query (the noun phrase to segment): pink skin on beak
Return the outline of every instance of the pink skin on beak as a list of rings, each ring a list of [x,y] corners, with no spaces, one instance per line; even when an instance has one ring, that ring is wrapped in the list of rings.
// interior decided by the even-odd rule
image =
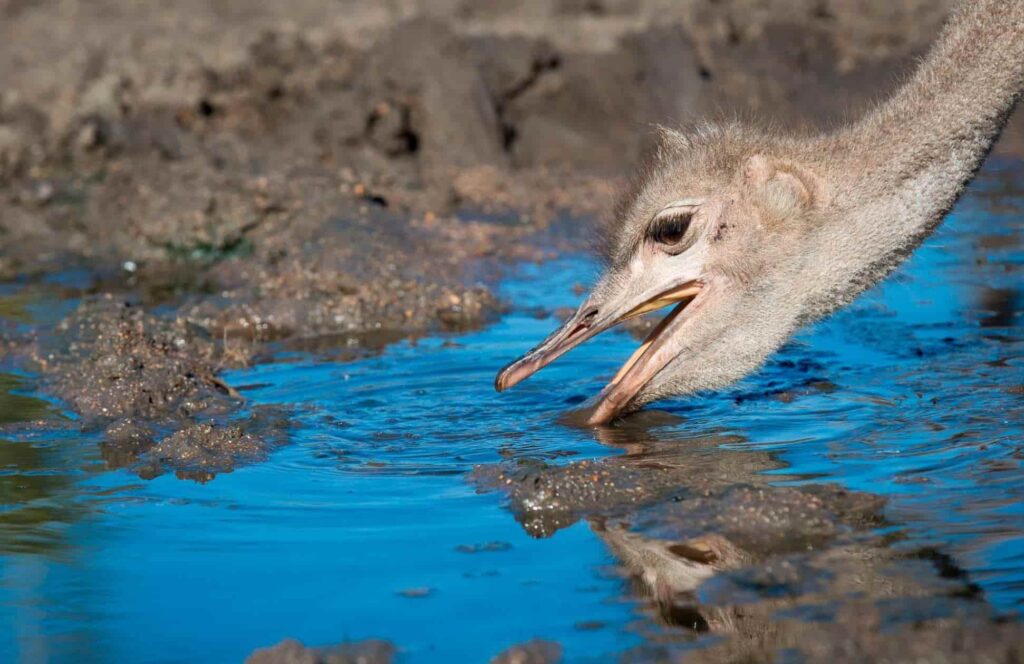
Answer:
[[[703,307],[713,289],[707,286],[690,301],[680,304],[656,327],[601,394],[597,405],[586,422],[592,426],[606,425],[611,422],[654,377],[670,362],[678,356],[681,350],[677,340],[682,330],[690,319]]]
[[[608,322],[604,320],[595,323],[598,311],[596,307],[588,306],[588,302],[584,302],[576,312],[559,328],[533,349],[501,370],[496,377],[495,390],[501,392],[521,382],[580,344],[612,326],[616,321]]]
[[[616,308],[602,315],[591,297],[558,329],[536,347],[500,371],[495,380],[495,389],[500,392],[517,384],[578,345],[625,320],[673,304],[679,305],[653,332],[604,391],[600,403],[588,423],[595,425],[608,423],[671,358],[666,349],[666,341],[682,323],[680,315],[690,300],[700,293],[703,284],[697,281],[688,281],[674,286],[633,306]]]

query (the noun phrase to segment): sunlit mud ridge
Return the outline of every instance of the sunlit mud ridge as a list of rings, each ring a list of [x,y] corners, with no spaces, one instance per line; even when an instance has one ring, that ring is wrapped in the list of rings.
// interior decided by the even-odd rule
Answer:
[[[885,498],[826,485],[777,486],[786,476],[763,474],[785,468],[769,455],[721,449],[722,437],[667,438],[633,427],[605,432],[604,443],[623,448],[624,455],[557,466],[527,461],[476,469],[471,480],[483,490],[500,490],[509,496],[509,506],[526,531],[537,537],[558,537],[557,530],[584,518],[618,562],[626,596],[639,600],[648,644],[625,655],[626,662],[688,661],[703,662],[774,661],[790,652],[809,662],[905,661],[916,658],[948,662],[1012,661],[1021,656],[1022,627],[996,619],[984,604],[980,588],[940,550],[902,546],[899,524],[889,523],[883,515]]]

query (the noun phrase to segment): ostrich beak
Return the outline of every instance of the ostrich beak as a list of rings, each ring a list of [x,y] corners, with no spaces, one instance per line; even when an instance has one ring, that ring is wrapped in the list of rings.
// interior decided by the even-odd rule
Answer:
[[[648,361],[641,361],[651,349],[670,333],[680,313],[700,292],[704,284],[699,280],[687,280],[632,302],[599,302],[597,295],[591,295],[564,324],[533,349],[501,370],[495,379],[495,389],[500,392],[524,380],[581,343],[628,319],[672,305],[679,305],[653,331],[623,367],[602,394],[604,398],[597,408],[606,419],[598,423],[591,419],[591,425],[609,421],[656,372],[649,373]],[[625,394],[634,388],[633,392],[622,402]],[[646,372],[637,370],[648,366]]]
[[[704,305],[708,300],[713,288],[703,283],[693,297],[677,306],[664,318],[626,362],[600,395],[596,406],[587,421],[590,426],[607,425],[623,410],[650,380],[680,353],[681,349],[678,341],[683,327]]]

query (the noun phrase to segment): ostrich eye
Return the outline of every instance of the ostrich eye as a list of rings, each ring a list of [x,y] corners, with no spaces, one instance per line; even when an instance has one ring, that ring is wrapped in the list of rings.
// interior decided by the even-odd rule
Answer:
[[[651,238],[656,242],[663,245],[674,246],[682,242],[688,232],[693,215],[692,211],[684,210],[666,212],[656,218],[650,233]]]

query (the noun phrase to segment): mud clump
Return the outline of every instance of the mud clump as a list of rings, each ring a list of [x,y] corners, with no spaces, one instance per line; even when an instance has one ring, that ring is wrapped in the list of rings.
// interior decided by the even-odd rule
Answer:
[[[216,378],[215,350],[211,340],[182,321],[162,321],[131,304],[112,297],[104,297],[84,304],[58,326],[54,336],[43,341],[34,358],[39,367],[51,377],[50,390],[84,416],[98,418],[154,418],[176,410],[187,415],[226,408],[230,397],[228,388]]]
[[[547,537],[585,517],[609,517],[633,512],[643,506],[665,501],[680,500],[718,490],[751,473],[750,468],[773,467],[779,465],[758,453],[718,456],[705,453],[732,438],[710,437],[685,442],[686,452],[681,451],[674,445],[653,439],[642,430],[610,430],[602,433],[604,443],[615,446],[625,440],[629,454],[596,460],[557,465],[534,459],[518,459],[500,464],[477,466],[468,479],[481,491],[500,491],[508,497],[511,509],[526,531],[536,537]]]
[[[102,427],[106,434],[101,450],[111,467],[127,467],[147,479],[169,471],[190,479],[209,480],[217,473],[231,471],[236,465],[260,460],[286,439],[284,414],[260,407],[243,419],[236,416],[242,400],[239,394],[216,376],[223,360],[219,348],[202,330],[180,319],[161,319],[114,297],[104,297],[83,303],[76,312],[60,323],[52,336],[45,336],[34,352],[34,363],[43,375],[46,387],[82,415],[85,427]]]
[[[274,448],[287,442],[285,413],[266,408],[259,408],[254,415],[240,423],[206,423],[190,424],[157,442],[152,442],[140,449],[137,440],[132,440],[127,451],[118,430],[107,430],[108,438],[103,451],[108,462],[118,459],[113,465],[129,465],[141,478],[150,479],[171,470],[179,477],[201,481],[211,480],[218,473],[229,472],[239,465],[263,461]]]
[[[275,645],[255,651],[245,660],[246,664],[389,664],[393,662],[397,651],[394,645],[386,641],[376,640],[368,640],[321,648],[310,648],[293,639],[286,639]]]
[[[509,496],[516,517],[527,532],[536,537],[548,537],[561,528],[570,526],[585,515],[617,513],[657,499],[663,499],[685,492],[678,473],[666,468],[658,468],[641,464],[621,465],[612,460],[574,463],[564,466],[554,466],[541,461],[514,462],[498,466],[481,466],[474,470],[470,479],[481,488],[501,490]],[[689,479],[690,473],[683,471]]]
[[[845,491],[833,485],[814,485],[801,488],[753,486],[739,484],[707,490],[701,495],[670,503],[662,503],[636,513],[633,520],[636,527],[656,537],[669,532],[676,538],[688,538],[714,534],[724,537],[740,548],[753,552],[794,552],[811,550],[837,537],[846,516],[855,515],[858,526],[880,525],[884,498],[867,494]]]

